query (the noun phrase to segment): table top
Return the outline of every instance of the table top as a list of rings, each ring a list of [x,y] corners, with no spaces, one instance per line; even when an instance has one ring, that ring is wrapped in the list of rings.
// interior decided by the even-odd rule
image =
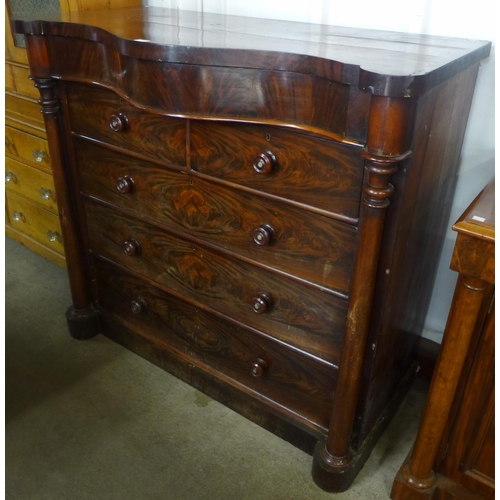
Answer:
[[[14,31],[18,33],[81,37],[104,43],[118,43],[110,41],[110,35],[130,42],[130,45],[120,43],[121,52],[131,50],[134,45],[150,42],[162,46],[163,50],[154,52],[160,59],[178,63],[267,68],[275,70],[310,72],[359,87],[376,95],[390,95],[408,97],[418,95],[487,57],[491,46],[490,42],[393,32],[274,20],[151,7],[138,7],[75,12],[45,15],[13,21]]]
[[[466,234],[482,239],[495,242],[495,181],[493,178],[466,210],[452,228],[459,233]]]

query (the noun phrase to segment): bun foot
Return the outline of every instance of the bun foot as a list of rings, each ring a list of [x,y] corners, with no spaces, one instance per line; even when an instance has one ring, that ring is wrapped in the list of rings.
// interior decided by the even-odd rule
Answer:
[[[66,312],[66,317],[70,335],[77,340],[87,340],[99,334],[98,318],[97,313],[93,307],[90,307],[84,310],[75,310],[72,305]]]

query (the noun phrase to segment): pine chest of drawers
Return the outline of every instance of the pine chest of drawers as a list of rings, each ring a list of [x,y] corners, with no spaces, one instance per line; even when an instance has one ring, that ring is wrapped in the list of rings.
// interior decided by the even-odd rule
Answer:
[[[450,206],[463,137],[479,62],[489,54],[489,43],[414,36],[148,8],[111,10],[108,16],[93,11],[14,22],[15,30],[26,34],[32,76],[40,92],[55,179],[73,301],[67,315],[71,335],[82,340],[102,332],[275,433],[313,454],[313,478],[323,488],[334,492],[348,488],[407,388],[415,367],[411,358],[422,328]]]

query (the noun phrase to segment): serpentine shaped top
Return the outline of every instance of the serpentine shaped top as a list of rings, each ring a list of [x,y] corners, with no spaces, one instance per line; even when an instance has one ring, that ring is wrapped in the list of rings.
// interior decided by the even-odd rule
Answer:
[[[362,90],[377,95],[400,97],[415,97],[487,57],[491,46],[490,42],[422,35],[273,20],[149,7],[139,7],[63,13],[13,21],[13,31],[30,35],[47,35],[83,38],[113,46],[123,54],[166,62],[279,70],[306,73],[351,85],[356,85]]]

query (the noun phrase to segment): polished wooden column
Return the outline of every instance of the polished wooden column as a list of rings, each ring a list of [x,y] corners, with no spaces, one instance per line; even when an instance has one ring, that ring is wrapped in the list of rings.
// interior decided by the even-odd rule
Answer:
[[[72,304],[66,314],[70,334],[75,338],[83,340],[93,337],[99,333],[96,312],[92,306],[89,285],[86,275],[85,262],[81,237],[78,232],[76,209],[67,186],[68,182],[67,160],[63,146],[64,142],[61,127],[60,102],[57,92],[57,80],[50,77],[42,65],[33,63],[33,61],[47,60],[46,40],[42,37],[32,36],[27,36],[28,57],[30,61],[32,73],[31,77],[40,93],[40,103],[47,134],[55,188],[58,194],[57,199],[66,258],[72,299]]]
[[[361,386],[366,347],[384,222],[393,188],[390,182],[391,176],[397,172],[398,165],[409,157],[408,140],[414,109],[414,101],[407,99],[372,96],[367,145],[362,155],[365,160],[366,180],[364,185],[359,228],[358,251],[339,369],[339,376],[334,398],[332,417],[326,443],[320,441],[315,449],[313,464],[313,479],[323,490],[337,492],[344,491],[348,488],[362,463],[350,448],[356,409]]]
[[[417,499],[434,499],[435,490],[450,491],[456,499],[464,499],[475,498],[466,489],[439,474],[440,450],[448,448],[443,441],[449,421],[451,411],[473,335],[478,329],[478,319],[486,294],[494,283],[494,254],[495,240],[494,217],[494,181],[492,181],[478,197],[460,219],[453,227],[458,234],[450,267],[459,274],[438,360],[431,384],[423,416],[414,447],[408,459],[403,465],[394,483],[391,498],[396,500]]]

